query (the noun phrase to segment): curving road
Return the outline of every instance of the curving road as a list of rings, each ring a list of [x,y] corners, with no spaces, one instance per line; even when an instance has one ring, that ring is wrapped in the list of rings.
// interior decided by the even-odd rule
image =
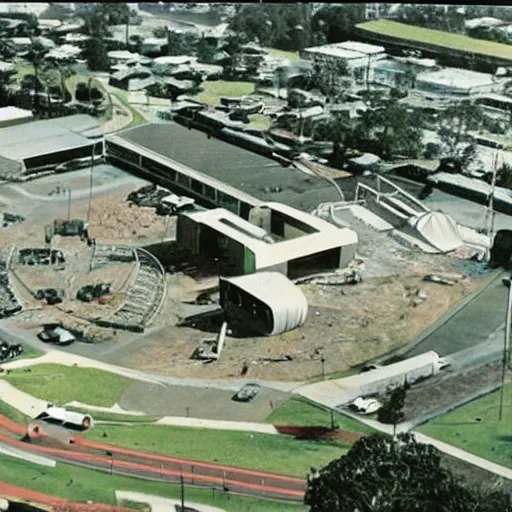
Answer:
[[[32,443],[28,444],[12,437],[26,434],[26,428],[0,415],[0,442],[19,450],[45,456],[57,461],[117,474],[166,482],[179,482],[182,477],[185,484],[213,488],[240,494],[268,498],[303,502],[307,482],[302,479],[222,465],[141,452],[116,446],[88,440],[80,436],[73,437],[74,442],[64,448]]]

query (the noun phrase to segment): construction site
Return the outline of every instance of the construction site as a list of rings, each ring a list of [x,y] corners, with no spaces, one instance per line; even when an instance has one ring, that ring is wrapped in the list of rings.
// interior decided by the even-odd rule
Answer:
[[[382,177],[362,178],[345,173],[333,181],[304,171],[302,178],[314,184],[315,198],[308,192],[282,183],[274,189],[285,190],[281,204],[279,192],[250,194],[255,188],[238,191],[228,174],[212,176],[198,159],[199,145],[194,157],[196,170],[148,147],[158,126],[148,125],[149,133],[142,128],[126,131],[130,139],[146,143],[145,149],[121,135],[107,138],[102,162],[67,174],[55,174],[20,184],[2,184],[0,195],[5,211],[19,219],[0,230],[2,252],[2,310],[12,327],[36,335],[46,325],[56,325],[72,333],[77,342],[65,349],[139,370],[180,377],[230,378],[245,375],[255,379],[305,381],[320,375],[340,373],[402,348],[483,284],[488,277],[485,258],[490,248],[490,237],[441,212],[434,211],[395,182]],[[260,165],[263,170],[271,160],[221,142],[204,138],[204,143],[225,163],[244,153],[248,166]],[[279,290],[293,303],[285,307],[271,298]],[[264,287],[247,278],[254,272],[266,274]],[[449,341],[440,355],[450,354]],[[332,200],[341,193],[345,200]]]

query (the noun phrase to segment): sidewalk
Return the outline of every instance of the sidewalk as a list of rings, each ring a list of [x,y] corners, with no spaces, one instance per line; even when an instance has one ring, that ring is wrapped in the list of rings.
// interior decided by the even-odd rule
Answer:
[[[33,418],[37,417],[39,414],[47,409],[48,402],[41,400],[19,390],[3,379],[0,379],[0,400],[6,403],[26,416]]]
[[[179,500],[162,498],[157,496],[142,493],[126,491],[115,491],[117,502],[119,503],[124,500],[134,502],[150,504],[151,512],[168,512],[177,509],[177,506],[181,506],[181,501]],[[185,500],[185,507],[190,507],[195,509],[199,512],[226,512],[222,509]]]
[[[411,430],[414,425],[410,422],[405,422],[396,426],[396,434],[410,432],[418,442],[433,446],[442,452],[446,454],[471,464],[501,477],[512,480],[512,469],[499,465],[443,442],[418,432]],[[378,430],[389,435],[393,435],[393,426],[382,424],[374,420],[363,418],[354,414],[343,411],[344,414]]]
[[[236,378],[231,380],[201,379],[170,377],[150,374],[91,359],[78,355],[57,350],[51,350],[40,357],[12,361],[0,365],[5,369],[23,368],[39,364],[50,363],[60,364],[71,367],[75,364],[80,367],[93,368],[109,372],[139,381],[162,385],[205,388],[232,391],[237,391],[247,383],[257,383],[264,387],[285,392],[290,392],[304,383],[298,382],[281,382],[240,379]],[[21,342],[25,342],[17,332],[7,331]]]

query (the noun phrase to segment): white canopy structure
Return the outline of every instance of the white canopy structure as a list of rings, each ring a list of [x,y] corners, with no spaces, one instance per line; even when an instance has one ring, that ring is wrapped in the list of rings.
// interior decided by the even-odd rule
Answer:
[[[85,429],[92,427],[93,423],[93,418],[89,415],[71,411],[61,407],[49,406],[39,417],[40,419],[52,421],[78,428]]]
[[[461,247],[464,243],[459,233],[456,222],[449,216],[441,212],[426,212],[409,219],[408,224],[417,231],[418,235],[442,253],[446,253],[452,251]]]
[[[359,397],[385,394],[390,387],[402,386],[406,382],[410,384],[422,378],[426,378],[437,374],[443,365],[436,351],[428,351],[420,355],[367,372],[340,379],[336,379],[308,385],[299,388],[294,392],[316,402],[332,407],[336,407],[350,402]]]
[[[276,272],[262,272],[231,278],[220,277],[220,289],[221,305],[226,309],[228,317],[235,317],[246,320],[249,314],[259,318],[259,324],[262,319],[265,326],[263,334],[271,336],[280,334],[294,329],[304,324],[306,320],[308,311],[308,304],[303,292],[284,275]]]

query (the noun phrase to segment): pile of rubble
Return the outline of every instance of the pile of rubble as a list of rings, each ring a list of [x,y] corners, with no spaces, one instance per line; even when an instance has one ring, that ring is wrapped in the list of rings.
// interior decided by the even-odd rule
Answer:
[[[149,253],[141,249],[136,249],[136,253],[138,261],[138,271],[135,280],[129,289],[123,306],[108,318],[99,320],[98,325],[141,332],[153,319],[159,311],[165,296],[166,291],[165,278],[165,272],[158,261]]]
[[[11,285],[8,273],[8,262],[10,256],[4,258],[0,253],[0,318],[10,316],[22,309],[22,307]]]

